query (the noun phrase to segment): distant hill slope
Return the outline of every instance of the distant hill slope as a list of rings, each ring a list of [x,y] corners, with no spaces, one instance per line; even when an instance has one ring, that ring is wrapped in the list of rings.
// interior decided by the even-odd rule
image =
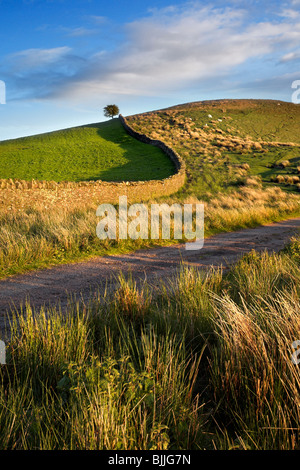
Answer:
[[[19,179],[28,180],[35,179],[39,180],[68,181],[96,180],[113,181],[130,181],[160,179],[167,177],[176,172],[174,166],[170,160],[160,149],[140,142],[127,134],[117,118],[106,122],[71,128],[39,135],[0,142],[0,179]]]
[[[186,185],[181,191],[182,195],[191,195],[199,197],[229,190],[239,185],[257,185],[261,178],[263,185],[278,184],[284,189],[290,191],[300,191],[300,105],[274,100],[216,100],[183,104],[157,111],[127,117],[130,123],[137,131],[149,133],[150,137],[163,140],[179,152],[186,162],[188,179]]]
[[[270,141],[279,140],[283,142],[290,142],[300,143],[300,130],[299,126],[300,120],[300,106],[289,102],[275,100],[249,99],[231,100],[214,100],[190,103],[174,106],[169,110],[187,111],[190,116],[197,114],[198,120],[202,116],[205,122],[206,112],[210,112],[214,119],[231,116],[231,125],[244,136],[250,136],[254,139],[260,139]]]

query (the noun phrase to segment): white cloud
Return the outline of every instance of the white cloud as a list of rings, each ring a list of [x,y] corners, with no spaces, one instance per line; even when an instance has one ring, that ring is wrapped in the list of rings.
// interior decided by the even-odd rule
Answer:
[[[15,54],[14,61],[29,68],[53,66],[49,77],[44,73],[45,84],[41,89],[40,96],[66,98],[74,100],[94,100],[96,96],[121,95],[149,96],[166,94],[193,86],[201,89],[201,84],[208,80],[218,80],[218,77],[230,77],[237,69],[248,61],[260,60],[264,67],[266,57],[274,66],[280,59],[283,64],[296,58],[296,53],[291,52],[299,45],[300,35],[300,22],[293,14],[276,21],[251,22],[245,9],[237,8],[214,8],[210,6],[204,7],[194,2],[178,7],[174,6],[159,10],[153,10],[149,17],[125,25],[125,40],[118,50],[108,53],[104,51],[97,52],[89,57],[80,59],[67,47],[44,50],[32,49]],[[103,17],[89,17],[101,22]],[[84,28],[78,28],[78,34],[85,32]],[[31,86],[33,95],[36,90]]]
[[[280,16],[288,18],[293,18],[291,19],[299,18],[300,15],[298,11],[291,9],[285,9],[280,13],[279,17]]]
[[[288,53],[281,57],[280,62],[282,63],[295,61],[300,59],[300,51],[296,52],[292,52]]]
[[[0,65],[0,74],[7,83],[12,99],[23,98],[31,98],[35,99],[45,97],[57,90],[66,83],[66,80],[75,75],[82,69],[85,62],[84,58],[76,56],[70,47],[65,46],[51,49],[28,49],[9,55],[4,63]]]
[[[13,69],[30,69],[38,67],[42,67],[46,65],[52,64],[56,62],[64,57],[71,52],[71,48],[64,46],[66,47],[61,47],[49,49],[29,49],[25,50],[12,54],[8,58],[8,63],[10,63]]]
[[[289,21],[275,22],[264,22],[247,25],[247,11],[239,9],[215,9],[211,7],[200,8],[194,5],[188,9],[174,7],[158,11],[153,10],[152,17],[133,22],[126,26],[127,42],[119,51],[104,60],[96,55],[90,59],[90,67],[64,88],[63,93],[73,98],[91,96],[95,93],[100,94],[113,93],[117,94],[150,95],[168,92],[211,78],[230,73],[236,68],[250,59],[260,58],[276,52],[278,48],[291,47],[298,43],[300,36],[300,23],[294,22],[292,29]]]

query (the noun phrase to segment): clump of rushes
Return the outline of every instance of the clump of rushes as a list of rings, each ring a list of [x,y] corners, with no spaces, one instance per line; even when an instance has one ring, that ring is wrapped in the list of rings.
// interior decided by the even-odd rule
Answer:
[[[222,435],[219,436],[223,446],[228,448],[255,449],[299,449],[299,426],[300,422],[299,403],[299,394],[300,378],[299,367],[292,362],[291,358],[293,351],[292,344],[300,335],[299,298],[294,292],[281,292],[263,300],[259,299],[250,305],[243,303],[239,305],[227,296],[216,300],[216,330],[219,336],[219,346],[213,352],[211,362],[211,388],[214,392],[215,400],[219,403],[222,422]],[[228,432],[229,428],[234,429],[230,437]]]

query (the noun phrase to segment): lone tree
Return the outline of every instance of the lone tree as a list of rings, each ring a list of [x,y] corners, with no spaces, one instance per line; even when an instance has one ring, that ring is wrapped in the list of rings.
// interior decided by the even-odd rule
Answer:
[[[119,114],[119,109],[117,105],[113,104],[114,105],[108,105],[105,107],[104,108],[104,113],[105,117],[109,117],[112,118],[117,115]]]

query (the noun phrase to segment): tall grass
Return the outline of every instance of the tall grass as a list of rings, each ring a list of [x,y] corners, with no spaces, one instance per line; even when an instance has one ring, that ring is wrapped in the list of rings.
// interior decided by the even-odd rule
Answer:
[[[300,377],[299,365],[292,361],[293,342],[300,339],[299,270],[299,239],[295,239],[288,248],[279,254],[251,253],[242,258],[228,273],[213,269],[205,273],[185,267],[171,280],[155,291],[147,284],[138,287],[131,279],[120,278],[119,286],[113,296],[104,295],[83,306],[72,302],[64,313],[56,309],[32,311],[28,305],[24,313],[12,315],[10,340],[7,346],[7,363],[0,368],[0,449],[7,449],[299,449],[300,414],[299,409]]]
[[[211,361],[212,387],[215,392],[216,401],[220,401],[223,413],[223,425],[226,430],[226,425],[232,428],[234,436],[225,443],[230,447],[240,438],[250,449],[269,449],[278,450],[299,448],[299,426],[300,422],[299,405],[299,394],[300,378],[299,367],[292,362],[291,357],[293,351],[292,344],[299,336],[300,327],[299,318],[299,297],[292,293],[278,293],[263,302],[255,302],[250,306],[246,304],[240,306],[227,297],[220,300],[216,323],[220,340],[219,349],[214,351]]]
[[[34,316],[30,310],[13,325],[13,338],[9,344],[7,364],[1,370],[0,403],[0,449],[148,449],[187,448],[195,446],[201,436],[202,421],[198,419],[202,404],[192,396],[193,386],[199,367],[199,357],[188,355],[183,338],[178,338],[170,331],[159,337],[154,326],[140,329],[122,315],[122,307],[126,302],[125,292],[121,289],[115,304],[107,311],[94,316],[73,310],[66,317],[55,311],[48,316],[43,312]]]
[[[61,205],[55,206],[46,210],[42,204],[34,204],[21,210],[17,209],[9,211],[4,210],[0,211],[0,277],[22,272],[29,270],[56,264],[85,259],[89,257],[119,252],[133,251],[140,248],[173,243],[179,240],[152,240],[149,232],[149,240],[110,240],[100,241],[96,234],[96,226],[98,222],[96,215],[96,206],[83,206],[78,202],[74,201],[71,205],[65,207]],[[279,220],[294,213],[299,213],[299,197],[285,193],[277,188],[269,188],[265,190],[259,187],[245,187],[228,195],[219,194],[209,201],[202,201],[194,197],[183,199],[166,198],[165,202],[203,203],[205,210],[205,235],[248,227],[252,227],[275,220]],[[149,201],[155,203],[159,201]]]

